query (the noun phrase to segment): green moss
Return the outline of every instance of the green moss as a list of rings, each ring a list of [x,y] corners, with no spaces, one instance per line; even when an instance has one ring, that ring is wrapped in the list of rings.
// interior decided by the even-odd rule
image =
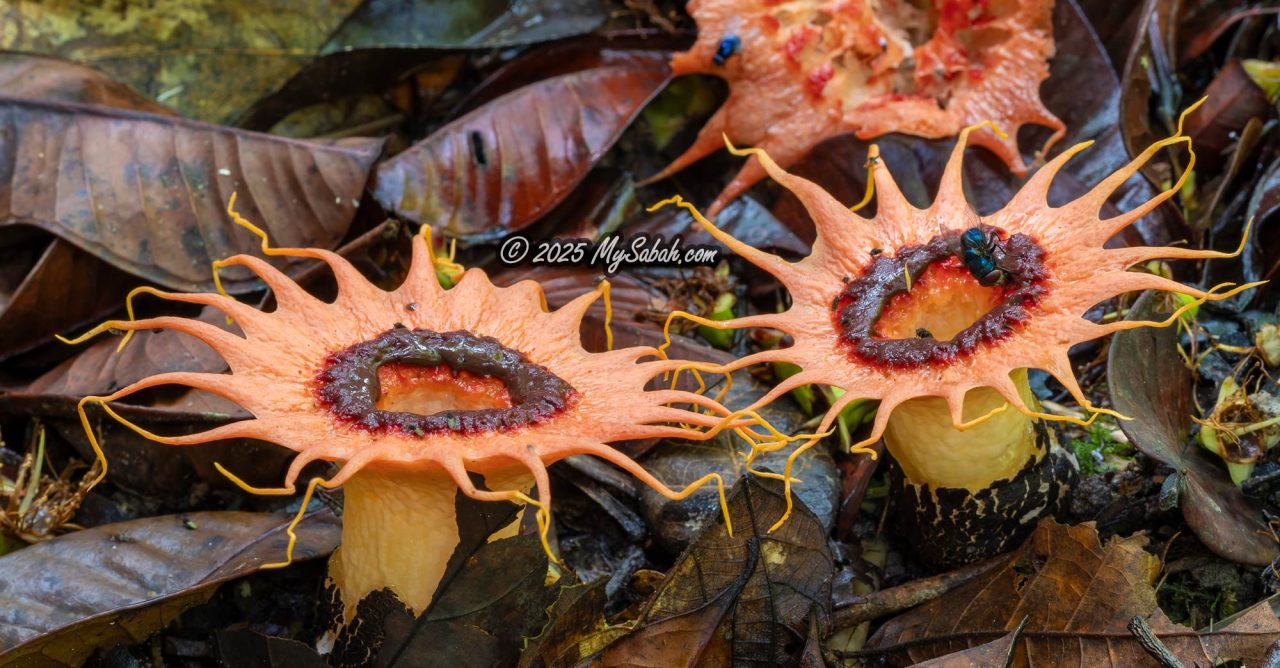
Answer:
[[[1090,476],[1122,468],[1124,460],[1133,452],[1129,444],[1120,442],[1112,438],[1112,426],[1098,423],[1091,427],[1085,438],[1073,438],[1070,444],[1079,464],[1082,476]]]

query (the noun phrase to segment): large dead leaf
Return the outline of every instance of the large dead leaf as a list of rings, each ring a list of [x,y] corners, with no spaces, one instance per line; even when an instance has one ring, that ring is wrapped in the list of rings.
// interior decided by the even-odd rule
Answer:
[[[0,358],[27,350],[47,341],[52,335],[99,318],[117,307],[127,291],[137,283],[137,279],[96,259],[89,253],[59,238],[10,227],[0,234],[0,262],[5,268],[0,274]],[[87,103],[155,113],[171,113],[166,109],[91,68],[64,60],[20,53],[0,53],[0,89],[10,96],[55,101]],[[58,304],[58,308],[49,308],[48,304]]]
[[[386,209],[415,222],[430,224],[450,235],[478,240],[495,238],[530,225],[568,195],[616,140],[648,100],[659,91],[671,75],[662,58],[637,53],[626,62],[555,77],[511,92],[457,119],[413,147],[378,166],[372,188],[375,197]]]
[[[605,29],[575,38],[550,42],[530,47],[495,71],[465,95],[458,108],[463,111],[469,111],[485,103],[533,82],[567,74],[617,64],[626,64],[639,53],[667,59],[671,51],[686,47],[689,41],[687,33],[670,33],[657,28],[614,30]]]
[[[0,56],[0,89],[10,96],[55,101],[97,104],[117,108],[163,114],[174,114],[172,110],[138,93],[126,85],[113,80],[98,70],[67,60],[27,53],[3,52]]]
[[[458,491],[456,499],[461,540],[451,556],[435,597],[424,614],[416,618],[389,590],[370,593],[358,603],[354,621],[339,634],[327,663],[335,668],[361,668],[369,665],[409,668],[420,666],[513,665],[517,658],[522,637],[534,635],[546,622],[546,608],[555,595],[545,584],[548,562],[532,522],[523,522],[520,536],[488,542],[493,532],[510,523],[517,509],[511,504],[473,501]]]
[[[231,222],[224,212],[231,193],[238,192],[237,210],[267,231],[276,245],[333,248],[348,230],[371,166],[383,140],[298,141],[218,127],[169,117],[84,105],[0,98],[0,176],[0,225],[26,224],[37,226],[63,238],[119,268],[168,287],[192,291],[212,289],[210,262],[239,252],[253,252],[260,240]],[[228,272],[223,284],[231,292],[245,292],[260,284],[246,272]]]
[[[1193,443],[1189,437],[1192,413],[1191,396],[1194,382],[1177,352],[1178,334],[1176,327],[1163,328],[1141,328],[1116,333],[1111,343],[1107,374],[1115,408],[1132,419],[1118,422],[1134,446],[1157,461],[1174,468],[1181,480],[1182,492],[1179,497],[1184,518],[1200,540],[1213,552],[1231,560],[1260,566],[1268,564],[1277,556],[1277,546],[1259,509],[1253,507],[1229,478],[1221,462]],[[1146,293],[1130,309],[1128,318],[1136,320],[1164,319],[1154,308],[1154,293]]]
[[[1017,641],[1024,626],[1020,627],[993,641],[951,654],[946,655],[917,664],[911,668],[1008,668],[1012,665]]]
[[[791,518],[772,534],[767,531],[786,509],[780,481],[747,477],[735,487],[729,503],[734,532],[730,537],[722,520],[707,526],[699,538],[669,571],[630,634],[606,647],[594,666],[662,666],[775,665],[788,662],[791,652],[798,651],[810,630],[810,614],[817,614],[822,629],[828,620],[834,563],[823,524],[798,500]]]
[[[607,579],[600,579],[591,584],[564,587],[549,612],[551,620],[521,654],[518,668],[573,668],[581,661],[595,654],[610,642],[626,632],[624,627],[606,627],[605,616]]]
[[[337,26],[360,4],[359,0],[316,1],[278,0],[237,0],[214,2],[203,0],[159,0],[154,2],[113,4],[86,0],[54,0],[45,2],[6,3],[0,11],[0,21],[7,27],[0,35],[0,48],[54,54],[93,65],[150,97],[159,99],[191,117],[214,122],[227,122],[251,102],[276,88],[314,55]]]
[[[887,657],[894,666],[912,664],[1001,638],[1026,620],[1012,665],[1049,667],[1070,666],[1133,668],[1161,665],[1148,655],[1126,626],[1134,616],[1143,617],[1163,643],[1186,665],[1213,666],[1218,660],[1235,659],[1258,666],[1268,647],[1280,637],[1280,621],[1265,602],[1223,628],[1204,633],[1171,622],[1158,607],[1153,583],[1160,570],[1159,559],[1144,551],[1145,537],[1115,538],[1103,547],[1092,524],[1065,526],[1045,518],[1025,545],[1010,555],[1002,565],[947,594],[888,622],[867,642],[870,652]]]
[[[1,557],[0,564],[0,665],[14,667],[81,665],[96,649],[140,642],[188,608],[209,599],[216,585],[258,571],[262,565],[282,560],[288,538],[285,531],[293,515],[225,511],[154,517],[78,531]],[[327,510],[311,512],[297,528],[296,560],[327,556],[338,544],[341,522]]]

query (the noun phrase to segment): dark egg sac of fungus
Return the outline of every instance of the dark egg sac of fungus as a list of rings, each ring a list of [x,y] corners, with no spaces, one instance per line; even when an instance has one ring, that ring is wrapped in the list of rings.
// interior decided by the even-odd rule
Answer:
[[[1047,196],[1055,176],[1088,142],[1068,148],[1035,172],[1001,210],[982,216],[967,201],[962,182],[962,160],[972,127],[961,130],[931,207],[919,209],[906,200],[873,144],[868,161],[876,204],[874,217],[865,218],[812,182],[784,171],[760,148],[730,151],[750,157],[803,203],[817,231],[812,254],[794,263],[752,247],[720,230],[679,197],[668,200],[689,209],[700,224],[735,253],[776,277],[791,296],[788,310],[720,321],[678,314],[713,328],[766,327],[782,331],[794,341],[789,347],[761,350],[715,369],[726,373],[758,363],[785,363],[800,368],[747,409],[757,408],[801,386],[819,384],[843,390],[815,431],[825,433],[853,400],[877,400],[879,405],[869,433],[850,448],[874,457],[873,445],[882,438],[899,471],[896,513],[921,558],[941,569],[998,552],[1026,536],[1038,521],[1060,506],[1075,474],[1070,455],[1057,447],[1052,421],[1089,425],[1099,414],[1115,412],[1093,405],[1076,380],[1067,351],[1074,345],[1126,329],[1169,326],[1201,302],[1227,298],[1255,285],[1222,285],[1206,290],[1131,268],[1154,259],[1224,259],[1238,254],[1182,247],[1106,248],[1103,243],[1176,194],[1192,172],[1195,156],[1181,123],[1198,104],[1182,113],[1175,136],[1159,141],[1076,200],[1052,207]],[[1185,143],[1190,158],[1178,181],[1156,196],[1112,218],[1099,218],[1109,197],[1159,151]],[[1083,317],[1092,307],[1122,293],[1149,289],[1182,293],[1192,298],[1166,320],[1093,322]],[[1028,369],[1045,369],[1081,407],[1087,417],[1044,413],[1029,386]],[[814,438],[791,452],[790,461],[818,441]]]

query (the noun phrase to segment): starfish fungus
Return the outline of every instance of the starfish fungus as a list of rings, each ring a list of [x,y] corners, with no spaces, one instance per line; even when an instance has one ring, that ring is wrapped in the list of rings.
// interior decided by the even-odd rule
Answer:
[[[690,210],[702,226],[741,257],[774,275],[791,294],[787,311],[716,321],[675,313],[715,328],[768,327],[790,334],[792,346],[760,351],[713,370],[730,371],[758,363],[788,363],[802,368],[756,402],[755,408],[807,384],[825,384],[845,391],[825,415],[817,432],[825,432],[849,402],[863,398],[880,401],[869,435],[851,450],[875,455],[872,445],[882,438],[930,520],[917,527],[944,563],[949,549],[971,559],[1008,541],[973,537],[979,518],[937,505],[955,495],[976,515],[1010,509],[1023,534],[1062,494],[1044,483],[1048,473],[1028,473],[1049,451],[1043,420],[1085,421],[1041,413],[1027,383],[1027,368],[1046,369],[1093,418],[1107,409],[1095,408],[1079,387],[1067,355],[1070,347],[1123,329],[1174,324],[1181,313],[1203,301],[1223,299],[1251,286],[1222,286],[1206,291],[1129,267],[1155,258],[1200,259],[1234,256],[1213,251],[1173,247],[1104,248],[1104,242],[1175,194],[1190,175],[1195,156],[1179,122],[1178,134],[1157,143],[1074,201],[1055,207],[1046,202],[1051,182],[1071,157],[1088,147],[1088,142],[1071,147],[1034,174],[1003,209],[988,216],[979,215],[966,200],[962,186],[962,159],[972,128],[963,129],[946,166],[937,197],[928,209],[917,209],[904,198],[874,145],[868,152],[877,210],[871,219],[860,216],[812,182],[785,172],[761,149],[729,150],[754,156],[773,179],[799,197],[818,230],[811,255],[794,263],[744,244],[720,230],[679,198],[669,199]],[[1190,162],[1174,186],[1129,211],[1108,219],[1098,217],[1109,196],[1162,148],[1186,143]],[[1099,325],[1082,317],[1092,306],[1119,294],[1145,289],[1166,290],[1195,298],[1163,322],[1120,320]],[[937,535],[949,524],[969,534],[948,547]],[[1010,483],[1020,490],[1018,503],[1009,503],[1006,495],[980,496]],[[1022,493],[1054,496],[1032,506]],[[790,460],[814,443],[810,440],[792,452]]]
[[[480,269],[466,270],[449,290],[437,279],[436,259],[427,233],[414,237],[408,278],[394,291],[378,289],[338,254],[326,250],[270,248],[263,233],[229,209],[235,220],[263,238],[263,254],[315,259],[326,263],[336,278],[338,297],[331,303],[316,299],[261,258],[242,254],[214,263],[216,268],[234,265],[253,271],[273,292],[278,307],[267,313],[220,294],[176,294],[143,287],[138,290],[164,299],[219,308],[240,326],[243,336],[185,317],[152,317],[109,321],[76,340],[111,330],[173,329],[204,341],[226,360],[230,374],[162,372],[104,396],[83,398],[80,416],[95,450],[98,446],[84,409],[92,402],[146,438],[176,447],[239,437],[278,443],[297,452],[280,489],[252,489],[221,468],[234,482],[255,493],[291,494],[304,466],[319,459],[341,464],[331,479],[312,478],[306,488],[308,498],[317,486],[345,488],[342,546],[331,560],[330,571],[349,623],[361,598],[387,588],[417,615],[428,606],[459,538],[454,509],[457,490],[478,501],[514,501],[535,507],[545,548],[551,500],[546,465],[572,455],[590,454],[611,462],[671,499],[681,499],[709,481],[718,484],[722,510],[726,510],[722,480],[714,472],[677,493],[608,443],[656,437],[702,438],[739,424],[714,398],[678,389],[645,390],[651,379],[684,364],[655,356],[656,348],[637,347],[594,353],[582,348],[579,326],[590,304],[607,291],[607,283],[549,313],[540,286],[532,280],[497,288]],[[156,436],[122,419],[109,404],[146,388],[175,384],[217,393],[241,405],[255,417],[191,435]],[[487,489],[474,482],[470,474],[482,475]]]
[[[851,131],[865,139],[897,132],[932,138],[955,136],[961,129],[987,119],[1011,130],[1008,136],[986,129],[974,133],[971,141],[992,151],[1020,175],[1027,170],[1015,142],[1019,126],[1038,123],[1054,130],[1043,151],[1062,135],[1065,126],[1040,102],[1039,85],[1049,75],[1047,60],[1053,55],[1052,0],[934,0],[924,11],[903,0],[691,0],[687,8],[699,26],[698,40],[690,50],[673,56],[672,67],[676,74],[709,73],[729,80],[729,98],[704,127],[692,146],[650,181],[669,176],[719,149],[722,136],[765,150],[785,169],[825,138]],[[759,160],[750,159],[710,207],[711,215],[766,176]]]

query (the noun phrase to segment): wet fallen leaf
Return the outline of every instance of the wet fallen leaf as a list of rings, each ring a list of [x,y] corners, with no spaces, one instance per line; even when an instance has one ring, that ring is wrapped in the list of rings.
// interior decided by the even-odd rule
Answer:
[[[1179,3],[1169,0],[1145,0],[1136,12],[1138,24],[1119,79],[1120,100],[1115,125],[1119,128],[1129,154],[1135,157],[1156,141],[1172,134],[1178,115],[1185,105],[1180,83],[1173,69],[1173,49],[1177,34],[1175,16]],[[1176,178],[1166,162],[1158,157],[1139,171],[1156,188],[1162,183],[1170,183]],[[1182,217],[1173,207],[1166,206],[1164,215]],[[1165,152],[1166,156],[1176,154],[1184,161],[1182,150]]]
[[[87,0],[68,0],[64,2],[7,3],[0,16],[7,29],[0,38],[0,48],[58,55],[94,66],[148,96],[172,106],[187,116],[213,122],[228,122],[253,101],[277,87],[315,54],[335,28],[360,4],[357,0],[301,3],[289,0],[258,0],[209,3],[193,0],[169,0],[141,5],[113,6]]]
[[[5,135],[22,139],[0,145],[0,167],[7,176],[0,185],[0,198],[5,202],[0,225],[31,224],[70,241],[119,268],[168,287],[187,290],[212,290],[210,262],[235,253],[255,250],[261,240],[231,222],[224,212],[231,193],[238,192],[238,212],[265,229],[277,246],[334,247],[343,236],[352,219],[371,166],[380,151],[381,139],[353,139],[328,142],[289,140],[172,118],[95,106],[0,98]],[[223,283],[229,292],[243,292],[261,285],[246,272],[227,271]]]
[[[0,360],[22,353],[50,341],[55,333],[65,333],[99,319],[119,307],[129,290],[137,284],[136,278],[99,260],[91,254],[59,238],[24,230],[9,229],[0,234],[0,278]]]
[[[420,619],[388,618],[387,639],[379,658],[381,665],[409,668],[427,665],[509,665],[517,660],[522,638],[537,632],[546,622],[546,609],[554,592],[543,584],[547,576],[547,559],[537,535],[524,535],[489,543],[477,550]],[[481,648],[499,660],[496,664],[475,662],[474,655]],[[485,637],[479,643],[472,639],[477,633]]]
[[[1193,115],[1187,119],[1185,130],[1195,146],[1199,159],[1196,169],[1208,173],[1217,173],[1230,157],[1225,150],[1236,142],[1242,129],[1253,117],[1266,118],[1273,109],[1264,92],[1246,73],[1239,60],[1231,60],[1219,70],[1204,92],[1205,104]]]
[[[884,657],[892,665],[909,665],[998,639],[1025,622],[1025,628],[1015,650],[1014,666],[1110,666],[1128,668],[1161,665],[1148,655],[1127,627],[1134,615],[1142,617],[1173,654],[1186,665],[1210,666],[1227,659],[1241,660],[1246,665],[1258,665],[1267,648],[1280,637],[1280,620],[1267,604],[1258,605],[1230,624],[1203,634],[1171,622],[1158,607],[1153,583],[1160,570],[1159,559],[1144,551],[1145,537],[1117,538],[1102,546],[1093,525],[1065,526],[1045,518],[1025,545],[1007,557],[1005,564],[951,592],[888,622],[869,640],[866,654]]]
[[[291,639],[269,636],[247,628],[238,628],[218,632],[217,637],[218,652],[225,665],[235,665],[252,666],[256,668],[326,668],[326,663],[320,655],[309,646]]]
[[[549,612],[551,620],[537,637],[521,655],[518,668],[571,668],[598,652],[610,642],[626,632],[623,627],[606,627],[605,614],[607,579],[601,579],[591,584],[561,588],[559,596]]]
[[[499,68],[466,94],[458,106],[458,112],[467,112],[501,96],[534,82],[572,73],[615,65],[625,65],[637,56],[669,58],[671,52],[685,48],[692,40],[692,35],[674,35],[658,29],[637,29],[620,31],[606,30],[588,35],[533,46]]]
[[[798,258],[809,254],[811,250],[808,242],[803,241],[767,209],[751,196],[744,196],[736,199],[724,208],[717,216],[715,222],[716,226],[746,244],[756,248],[783,255]],[[628,224],[622,231],[626,234],[646,233],[655,235],[660,234],[668,238],[679,234],[683,239],[684,245],[712,245],[720,249],[722,257],[728,258],[732,253],[695,222],[689,212],[677,207],[668,207]]]
[[[55,333],[62,333],[96,319],[115,309],[137,279],[122,271],[99,261],[89,253],[58,237],[10,226],[0,236],[0,263],[6,267],[0,280],[0,352],[0,358],[26,351],[46,341]],[[0,53],[0,89],[10,96],[44,100],[98,104],[124,109],[157,113],[173,113],[91,68],[64,60],[21,53]]]
[[[10,96],[66,102],[92,104],[152,113],[176,115],[174,111],[140,94],[128,86],[111,79],[103,73],[93,68],[63,59],[27,53],[3,52],[0,56],[0,89]]]
[[[74,445],[86,462],[94,457],[76,413],[76,404],[84,395],[103,394],[160,371],[222,371],[226,364],[206,345],[188,336],[166,332],[139,332],[123,351],[115,352],[120,339],[106,336],[25,387],[0,393],[0,414],[41,416],[64,438]],[[242,440],[221,442],[188,448],[163,448],[110,419],[92,406],[88,409],[111,467],[111,482],[152,498],[185,498],[192,484],[202,479],[225,484],[225,478],[213,468],[216,461],[259,485],[277,486],[293,452],[270,444]],[[137,398],[137,403],[118,403],[114,405],[124,418],[161,433],[191,433],[249,417],[245,410],[210,392],[175,390]],[[201,320],[230,329],[222,312],[207,308]]]
[[[1194,383],[1177,353],[1178,333],[1175,327],[1162,328],[1140,328],[1116,333],[1111,343],[1107,374],[1115,409],[1132,419],[1119,421],[1119,425],[1136,448],[1161,463],[1174,468],[1185,479],[1185,488],[1180,497],[1183,516],[1198,538],[1211,550],[1222,557],[1247,564],[1267,565],[1277,556],[1277,546],[1267,531],[1267,524],[1260,511],[1252,506],[1231,481],[1221,463],[1191,441],[1189,434],[1192,412],[1190,396]],[[1153,293],[1146,293],[1130,309],[1128,320],[1162,319],[1155,310]]]
[[[1114,73],[1118,75],[1126,59],[1128,51],[1132,44],[1139,17],[1132,3],[1118,3],[1111,0],[1078,0],[1078,4],[1088,19],[1091,28],[1096,32],[1100,43],[1104,45]]]
[[[604,22],[606,15],[601,0],[526,0],[515,2],[500,0],[370,0],[361,4],[322,49],[323,53],[374,47],[485,48],[525,44],[562,38],[589,32]]]
[[[274,92],[257,100],[244,114],[237,125],[245,129],[302,137],[300,124],[280,122],[298,110],[324,104],[333,105],[340,101],[367,95],[379,96],[412,75],[432,73],[448,77],[462,65],[466,56],[454,51],[402,48],[381,48],[336,52],[311,61]],[[367,134],[378,134],[386,129],[381,127]]]
[[[819,615],[818,633],[823,634],[828,621],[834,563],[823,524],[797,499],[792,516],[776,532],[767,531],[786,509],[781,481],[747,476],[735,487],[728,503],[734,531],[730,537],[722,520],[709,524],[668,573],[636,622],[635,630],[606,647],[593,666],[704,666],[788,663],[791,652],[799,652],[810,632],[810,614]]]
[[[103,526],[64,536],[0,557],[0,666],[80,665],[96,650],[140,642],[186,609],[208,599],[218,584],[247,575],[283,558],[288,538],[284,530],[292,520],[292,513],[267,514],[225,511],[154,517]],[[338,544],[341,522],[327,510],[312,511],[298,527],[294,559],[299,560],[327,556]]]
[[[671,76],[666,64],[661,58],[636,56],[629,62],[561,76],[527,86],[495,100],[451,122],[431,136],[378,167],[372,189],[375,197],[386,209],[415,222],[433,225],[448,235],[475,240],[492,239],[528,226],[566,197],[611,146],[643,106]]]
[[[917,664],[912,668],[1008,668],[1012,665],[1015,654],[1016,645],[1026,622],[1012,631],[996,640],[964,650],[932,659]]]
[[[1271,281],[1280,271],[1280,255],[1277,251],[1278,246],[1275,242],[1277,215],[1280,211],[1280,156],[1267,167],[1249,199],[1246,215],[1246,220],[1253,220],[1257,237],[1262,240],[1256,244],[1265,252],[1264,259],[1266,272],[1263,278]]]
[[[371,665],[413,667],[425,665],[500,665],[514,663],[514,645],[524,635],[531,635],[546,622],[545,609],[555,594],[544,586],[548,563],[532,523],[532,514],[526,514],[519,536],[488,543],[489,536],[511,522],[517,510],[513,504],[475,501],[458,492],[455,497],[460,540],[447,564],[437,595],[423,615],[417,618],[388,590],[373,592],[359,602],[353,623],[344,627],[327,659],[330,666],[356,668]],[[343,613],[340,605],[330,611],[335,615]],[[433,650],[439,655],[427,660]]]
[[[1178,36],[1180,63],[1184,64],[1204,54],[1221,37],[1234,28],[1252,21],[1262,22],[1274,19],[1274,14],[1280,14],[1280,7],[1269,6],[1265,0],[1261,2],[1226,2],[1192,3],[1183,10],[1180,23],[1180,31]]]

